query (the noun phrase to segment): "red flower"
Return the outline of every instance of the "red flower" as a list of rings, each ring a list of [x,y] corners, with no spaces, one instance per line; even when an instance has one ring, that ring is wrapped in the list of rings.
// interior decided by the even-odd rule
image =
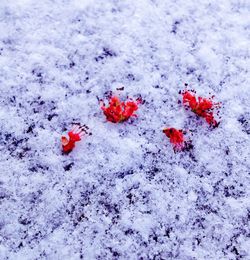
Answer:
[[[116,96],[112,96],[109,101],[109,105],[107,108],[102,100],[101,102],[101,109],[102,109],[107,120],[114,123],[118,123],[123,122],[127,120],[132,116],[136,117],[137,116],[133,113],[138,110],[138,106],[141,102],[141,99],[137,99],[136,101],[131,100],[129,101],[123,102]]]
[[[209,98],[206,98],[198,97],[198,101],[194,94],[190,92],[195,92],[193,91],[189,91],[185,90],[182,94],[183,100],[183,104],[187,107],[188,107],[196,114],[201,117],[203,117],[210,126],[217,127],[219,124],[220,123],[215,120],[213,110],[220,107],[220,103],[214,103],[212,99],[213,99],[213,97]]]
[[[182,130],[174,129],[176,128],[166,128],[162,130],[164,131],[163,132],[170,140],[170,142],[173,146],[174,151],[180,151],[184,149],[185,147],[185,143],[186,143],[184,135]]]
[[[75,143],[81,140],[81,137],[85,134],[83,133],[87,134],[87,129],[89,128],[85,125],[81,126],[80,124],[76,124],[71,131],[68,132],[68,137],[64,136],[61,137],[62,148],[63,152],[67,154],[71,152],[75,146]]]

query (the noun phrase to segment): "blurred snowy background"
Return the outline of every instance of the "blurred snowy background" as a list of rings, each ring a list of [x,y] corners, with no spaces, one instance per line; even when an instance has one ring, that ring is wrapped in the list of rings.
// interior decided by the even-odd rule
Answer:
[[[178,259],[249,259],[250,241],[250,147],[249,70],[250,2],[246,0],[122,0],[0,0],[0,214],[0,259],[26,260],[41,259]],[[137,119],[118,125],[107,122],[99,107],[97,97],[101,98],[110,90],[114,91],[123,85],[125,89],[121,93],[121,97],[142,95],[146,102],[139,109]],[[222,102],[220,127],[211,131],[205,122],[183,109],[178,103],[179,96],[178,92],[186,82],[202,96],[216,95],[216,100]],[[79,143],[72,153],[67,156],[61,154],[60,136],[74,121],[88,124],[93,134]],[[194,150],[175,154],[168,140],[161,131],[166,126],[192,130]]]

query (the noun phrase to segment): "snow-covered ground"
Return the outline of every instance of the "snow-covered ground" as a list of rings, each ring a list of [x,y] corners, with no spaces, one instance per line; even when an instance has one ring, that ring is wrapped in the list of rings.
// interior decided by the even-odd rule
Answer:
[[[0,209],[0,259],[22,260],[47,259],[55,260],[94,259],[250,259],[250,164],[250,112],[249,108],[250,94],[249,66],[250,4],[248,0],[113,0],[0,0]],[[216,100],[222,102],[220,126],[212,131],[203,120],[197,118],[178,104],[179,92],[186,82],[202,96],[216,95]],[[121,97],[141,95],[145,102],[138,111],[138,118],[123,124],[107,123],[98,104],[98,99],[122,86]],[[70,128],[72,122],[80,122],[89,126],[92,134],[79,143],[70,155],[62,155],[60,141],[61,134]],[[191,130],[194,150],[174,154],[168,139],[161,131],[166,125]]]

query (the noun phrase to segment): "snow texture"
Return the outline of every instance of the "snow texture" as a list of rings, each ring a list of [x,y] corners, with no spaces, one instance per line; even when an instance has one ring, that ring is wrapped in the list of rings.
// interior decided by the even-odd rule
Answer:
[[[96,259],[250,259],[250,167],[249,163],[250,153],[249,68],[250,2],[246,0],[102,0],[0,0],[0,149],[0,259],[22,260],[49,259],[53,260]],[[145,102],[137,112],[138,117],[123,124],[114,124],[106,122],[97,100],[123,86],[125,90],[119,91],[121,98],[142,96]],[[211,130],[206,123],[177,103],[186,82],[198,95],[205,96],[215,95],[217,101],[222,102],[220,127]],[[61,134],[70,129],[73,121],[89,125],[92,135],[83,139],[69,155],[62,155],[60,140]],[[189,130],[188,135],[193,141],[194,149],[175,154],[168,139],[162,132],[163,127],[174,127]]]

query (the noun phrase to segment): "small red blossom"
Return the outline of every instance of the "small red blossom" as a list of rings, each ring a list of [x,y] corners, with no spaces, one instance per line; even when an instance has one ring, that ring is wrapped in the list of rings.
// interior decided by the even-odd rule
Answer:
[[[165,128],[164,130],[163,128],[163,133],[170,139],[170,143],[171,143],[175,152],[184,150],[184,149],[186,146],[186,139],[185,139],[183,130],[179,130],[174,128]]]
[[[212,99],[215,97],[213,96],[209,98],[198,97],[198,100],[192,92],[196,92],[192,90],[190,91],[186,90],[181,93],[183,98],[182,103],[188,108],[197,115],[205,119],[208,124],[213,127],[218,127],[219,123],[215,120],[214,113],[214,109],[220,108],[220,103],[214,103]]]
[[[63,136],[61,137],[62,149],[65,154],[67,154],[71,152],[74,148],[75,147],[75,143],[81,140],[81,138],[83,135],[88,133],[87,131],[88,127],[85,125],[81,126],[80,124],[75,124],[72,129],[68,132],[68,136]]]
[[[123,122],[127,120],[131,117],[137,117],[137,115],[133,113],[138,110],[138,105],[143,102],[142,101],[139,97],[136,101],[130,100],[125,102],[121,101],[120,101],[119,97],[115,96],[112,96],[109,100],[109,106],[106,107],[105,103],[101,100],[101,108],[107,120],[114,123],[118,123]]]

